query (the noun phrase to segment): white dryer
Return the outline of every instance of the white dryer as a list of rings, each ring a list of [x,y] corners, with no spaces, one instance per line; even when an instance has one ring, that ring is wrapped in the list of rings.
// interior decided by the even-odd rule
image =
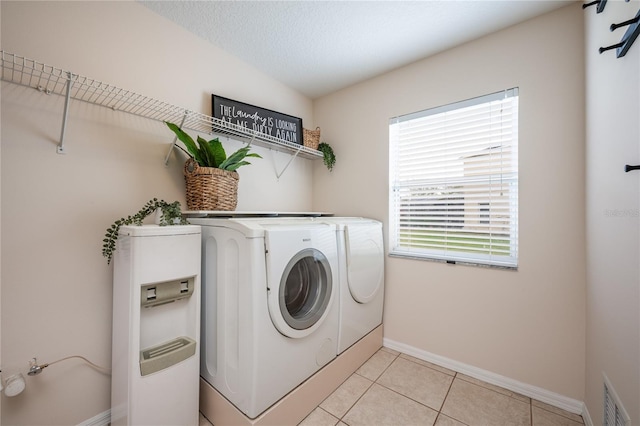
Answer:
[[[194,218],[189,221],[202,226],[202,295],[201,376],[248,417],[255,418],[337,356],[338,332],[338,263],[335,225],[316,221],[312,218],[275,218],[230,219]]]
[[[372,219],[352,217],[323,217],[318,220],[338,225],[337,238],[339,261],[339,271],[340,281],[338,355],[382,323],[384,296],[384,251],[382,223]]]

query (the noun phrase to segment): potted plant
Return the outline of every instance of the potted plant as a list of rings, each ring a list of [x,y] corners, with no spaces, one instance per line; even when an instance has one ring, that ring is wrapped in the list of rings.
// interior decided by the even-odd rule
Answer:
[[[259,154],[250,152],[250,146],[248,145],[227,156],[222,144],[218,138],[207,141],[199,135],[195,141],[177,125],[169,122],[164,122],[169,128],[186,147],[185,151],[190,158],[185,164],[184,172],[186,183],[186,194],[187,206],[189,210],[235,210],[237,203],[237,189],[239,176],[236,171],[239,167],[250,164],[245,158],[250,157],[262,158]]]
[[[329,144],[325,142],[321,142],[317,149],[323,153],[323,161],[325,165],[331,173],[336,161],[336,158],[332,148]]]
[[[117,220],[107,229],[103,242],[102,255],[107,258],[108,265],[111,260],[116,247],[116,241],[118,237],[120,227],[124,225],[134,225],[141,226],[145,218],[151,214],[159,212],[161,213],[159,221],[159,226],[178,225],[185,225],[189,223],[182,215],[179,202],[167,203],[166,201],[153,198],[144,205],[135,215]]]

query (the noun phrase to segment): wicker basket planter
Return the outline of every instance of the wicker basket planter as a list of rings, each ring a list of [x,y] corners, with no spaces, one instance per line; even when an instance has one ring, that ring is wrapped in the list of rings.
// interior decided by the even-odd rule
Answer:
[[[320,142],[320,127],[316,127],[316,130],[303,129],[304,132],[303,137],[303,143],[305,147],[317,150]]]
[[[236,209],[237,203],[237,193],[239,177],[238,173],[234,171],[229,171],[211,167],[201,167],[192,159],[188,159],[185,164],[184,171],[186,186],[186,196],[187,206],[189,210],[207,210],[232,211]]]

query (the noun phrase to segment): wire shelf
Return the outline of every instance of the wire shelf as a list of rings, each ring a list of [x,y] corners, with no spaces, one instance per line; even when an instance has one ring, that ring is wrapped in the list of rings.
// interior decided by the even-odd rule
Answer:
[[[127,90],[42,63],[0,50],[2,71],[1,76],[2,81],[32,88],[47,94],[56,94],[71,99],[86,102],[119,111],[154,120],[182,123],[182,128],[214,135],[222,135],[267,148],[290,153],[311,159],[322,158],[323,154],[316,150],[262,133],[200,113],[192,111]],[[67,104],[65,110],[59,151],[62,150],[67,111]]]

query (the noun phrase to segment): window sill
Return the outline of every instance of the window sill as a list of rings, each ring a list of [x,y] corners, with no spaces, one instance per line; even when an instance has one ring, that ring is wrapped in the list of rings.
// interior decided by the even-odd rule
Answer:
[[[415,254],[410,254],[403,252],[389,252],[388,256],[391,257],[412,260],[426,261],[440,263],[444,263],[453,266],[459,265],[504,270],[518,272],[518,266],[499,265],[480,263],[471,261],[457,260],[451,260],[434,257],[417,255]]]

